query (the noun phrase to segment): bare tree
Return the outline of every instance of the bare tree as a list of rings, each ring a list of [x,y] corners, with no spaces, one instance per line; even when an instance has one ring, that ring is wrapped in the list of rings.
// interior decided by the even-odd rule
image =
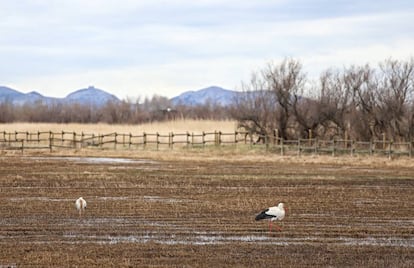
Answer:
[[[414,60],[404,61],[406,62],[389,59],[380,64],[380,71],[378,79],[378,102],[377,121],[381,121],[384,127],[383,133],[394,140],[409,139],[410,137],[410,117],[412,116],[410,112],[410,106],[414,93]]]
[[[278,131],[280,137],[286,139],[296,135],[294,116],[292,108],[295,101],[295,96],[301,95],[303,91],[305,76],[302,72],[302,67],[301,63],[292,59],[286,59],[278,65],[270,63],[264,69],[257,73],[253,73],[249,84],[242,84],[243,94],[240,94],[236,102],[236,107],[233,113],[234,117],[238,120],[239,126],[250,132],[260,135],[271,135],[275,129]]]
[[[265,89],[266,86],[263,77],[255,73],[253,73],[251,79],[250,84],[242,84],[243,93],[238,95],[235,101],[235,107],[234,105],[233,115],[238,121],[238,126],[243,129],[253,134],[263,136],[267,134],[276,127],[274,116],[277,112],[276,100],[274,94],[269,89]]]
[[[345,133],[349,133],[350,118],[349,117],[352,107],[352,93],[350,88],[345,86],[344,77],[338,70],[329,69],[321,74],[320,79],[320,86],[319,94],[317,97],[317,102],[319,117],[319,136],[329,138],[336,136],[340,137],[344,137]]]
[[[280,108],[276,115],[278,132],[282,138],[287,139],[299,135],[294,128],[289,125],[293,119],[292,112],[293,114],[292,108],[299,95],[303,95],[305,79],[302,69],[302,64],[298,61],[291,59],[286,59],[279,65],[269,64],[264,74],[268,80],[267,81],[270,89],[275,95],[275,99]]]
[[[344,89],[351,92],[353,96],[351,115],[350,132],[351,136],[365,140],[372,140],[380,131],[381,125],[376,118],[377,88],[375,78],[375,72],[368,64],[363,66],[352,66],[344,70],[343,78],[343,85]]]

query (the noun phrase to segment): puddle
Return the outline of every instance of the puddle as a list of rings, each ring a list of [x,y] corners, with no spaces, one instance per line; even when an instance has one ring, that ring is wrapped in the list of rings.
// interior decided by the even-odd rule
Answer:
[[[75,199],[56,198],[38,197],[17,197],[15,198],[9,198],[10,201],[15,202],[32,201],[38,201],[55,202],[75,202]]]
[[[64,238],[71,240],[74,243],[90,243],[107,244],[130,243],[146,243],[150,242],[171,245],[212,245],[236,243],[250,243],[272,245],[302,245],[316,243],[324,243],[328,242],[346,246],[384,246],[405,247],[414,248],[414,238],[400,238],[396,237],[388,238],[347,238],[343,237],[335,238],[307,237],[292,238],[286,237],[275,237],[259,235],[254,235],[232,236],[200,234],[173,235],[164,235],[156,234],[126,235],[128,236],[113,236],[107,235],[103,236],[85,235],[73,235],[75,234],[64,235]]]
[[[111,201],[122,200],[137,199],[133,197],[119,196],[115,197],[107,196],[105,197],[96,197],[97,200],[102,200],[106,201],[111,200]]]
[[[27,159],[40,160],[61,160],[59,161],[65,160],[72,161],[80,163],[86,163],[107,164],[133,164],[137,163],[144,164],[152,164],[156,163],[156,161],[145,159],[136,159],[122,158],[100,157],[27,157]]]
[[[101,163],[105,164],[110,163],[120,163],[124,164],[133,163],[153,163],[153,161],[147,160],[141,160],[122,158],[114,158],[98,157],[100,158],[92,157],[82,157],[76,158],[78,157],[73,157],[72,159],[68,159],[70,160],[78,162],[95,163]]]
[[[172,198],[166,198],[159,196],[143,196],[143,198],[145,201],[152,202],[156,202],[173,203],[177,203],[184,202],[188,201],[188,200]]]
[[[358,238],[338,236],[338,237],[309,236],[291,237],[281,235],[271,236],[264,234],[259,234],[227,235],[223,232],[199,232],[186,229],[180,229],[179,233],[171,232],[172,233],[164,232],[150,231],[146,232],[120,235],[95,235],[80,233],[74,229],[73,231],[67,232],[60,235],[37,234],[25,235],[14,235],[0,236],[0,244],[5,243],[11,240],[19,240],[23,243],[35,243],[42,244],[46,243],[85,244],[97,244],[101,245],[127,243],[141,244],[148,243],[155,243],[167,245],[211,245],[234,244],[245,243],[249,244],[262,245],[289,246],[294,245],[329,244],[333,245],[354,247],[359,246],[392,247],[414,248],[414,237],[364,237]],[[129,224],[124,219],[120,218],[116,220],[102,218],[97,221],[88,223],[94,226],[98,226],[104,222],[111,224]],[[135,220],[130,219],[130,223],[136,224]]]
[[[356,246],[388,246],[407,247],[414,248],[414,238],[399,238],[395,237],[387,238],[383,238],[379,237],[379,238],[368,237],[366,238],[340,238],[340,241],[345,245]]]

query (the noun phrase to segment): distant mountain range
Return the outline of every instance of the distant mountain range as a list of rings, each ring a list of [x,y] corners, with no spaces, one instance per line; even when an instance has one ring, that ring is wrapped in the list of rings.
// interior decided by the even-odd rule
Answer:
[[[76,103],[97,106],[97,107],[105,105],[109,101],[114,102],[118,102],[122,101],[112,94],[100,89],[91,86],[87,88],[77,90],[63,98],[56,98],[44,96],[37,92],[23,93],[8,87],[0,86],[0,103],[8,102],[14,105],[35,104],[33,103],[41,102],[45,104],[51,104],[56,103],[69,104]],[[217,86],[213,86],[193,91],[194,90],[187,91],[171,99],[171,103],[174,105],[189,105],[194,106],[208,103],[221,105],[224,106],[231,104],[239,92],[222,88]]]
[[[76,103],[97,106],[101,106],[105,104],[109,101],[119,102],[120,100],[115,96],[100,89],[95,88],[91,86],[87,88],[78,90],[68,95],[64,98],[56,98],[44,96],[39,93],[34,91],[27,93],[23,93],[11,88],[0,86],[0,103],[8,102],[14,105],[35,104],[33,103],[41,102],[45,104],[60,104],[58,103],[67,104]]]

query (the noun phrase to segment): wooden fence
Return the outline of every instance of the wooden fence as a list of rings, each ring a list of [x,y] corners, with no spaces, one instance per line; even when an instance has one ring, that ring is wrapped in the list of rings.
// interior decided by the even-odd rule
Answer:
[[[103,134],[67,132],[68,131],[56,132],[5,132],[0,132],[0,150],[19,150],[23,152],[27,150],[47,150],[92,148],[103,149],[148,149],[152,150],[171,149],[178,147],[192,148],[219,147],[229,146],[244,147],[250,149],[259,149],[284,155],[321,154],[329,154],[333,156],[342,155],[366,154],[369,155],[385,155],[390,157],[398,155],[403,155],[411,157],[413,152],[413,142],[395,142],[388,140],[359,141],[351,140],[327,140],[309,139],[285,140],[276,136],[259,136],[244,132],[240,132],[224,133],[219,131],[195,133],[175,133],[171,132],[167,134],[153,133],[132,134],[114,133]],[[261,140],[260,144],[257,140]]]

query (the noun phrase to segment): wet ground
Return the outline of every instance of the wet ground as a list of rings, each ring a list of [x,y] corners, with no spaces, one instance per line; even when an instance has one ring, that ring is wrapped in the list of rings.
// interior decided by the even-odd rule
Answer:
[[[168,161],[143,159],[70,157],[0,157],[0,216],[0,265],[34,266],[180,266],[201,266],[208,267],[231,266],[253,267],[274,266],[304,267],[309,266],[410,267],[414,261],[414,168],[404,167],[339,164],[235,161],[220,160]],[[285,202],[289,209],[286,219],[279,223],[283,231],[269,233],[267,222],[256,222],[253,217],[264,208],[281,202]],[[73,202],[82,195],[88,203],[87,211],[80,218]]]

